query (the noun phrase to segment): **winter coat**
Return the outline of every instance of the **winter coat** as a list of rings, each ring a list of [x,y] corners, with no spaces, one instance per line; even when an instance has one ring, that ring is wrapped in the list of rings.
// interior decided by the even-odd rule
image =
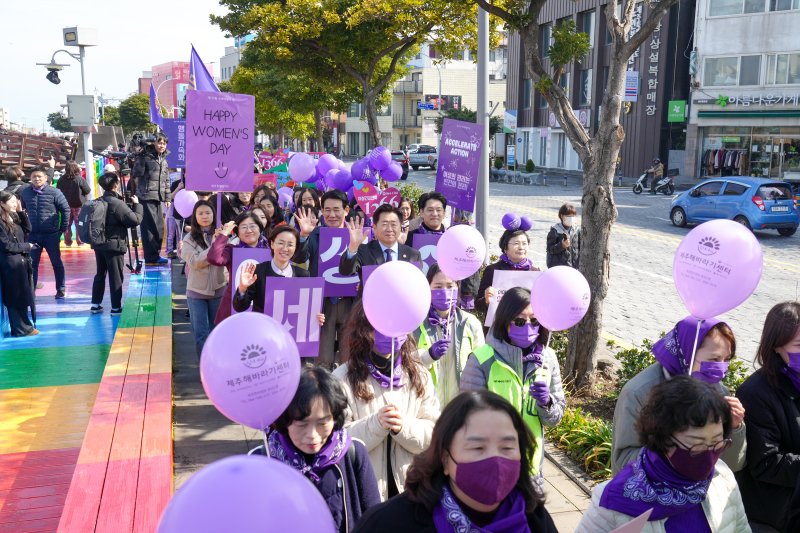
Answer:
[[[784,510],[800,480],[800,393],[786,376],[779,374],[778,388],[773,387],[768,381],[764,372],[761,368],[751,375],[739,388],[736,393],[745,409],[745,419],[747,426],[747,467],[736,474],[749,519],[780,528]]]
[[[494,272],[497,270],[506,270],[504,271],[515,270],[512,266],[501,260],[487,266],[484,270],[475,299],[476,310],[485,313],[487,312],[488,306],[485,300],[485,292],[487,288],[493,285]],[[534,266],[531,271],[539,271],[540,269]]]
[[[219,234],[213,241],[209,249],[206,254],[206,258],[209,263],[216,266],[225,267],[229,282],[233,278],[232,271],[232,253],[233,245],[229,243],[229,238],[223,234]],[[223,320],[231,315],[231,310],[232,292],[229,285],[225,291],[221,300],[215,319],[214,323],[218,324]]]
[[[7,185],[4,190],[16,196],[18,200],[22,200],[21,194],[23,189],[30,186],[31,183],[20,180],[15,180]]]
[[[31,234],[43,234],[62,233],[66,231],[70,217],[70,206],[61,191],[49,185],[45,185],[41,193],[37,193],[32,186],[24,188],[22,192],[22,201],[29,218],[32,229]]]
[[[186,290],[211,297],[221,288],[227,286],[227,273],[224,267],[210,264],[207,258],[211,246],[203,248],[194,239],[190,233],[183,237],[180,255],[186,265]]]
[[[580,238],[581,234],[580,228],[572,226],[568,228],[564,227],[562,223],[557,223],[551,227],[546,239],[546,264],[549,269],[555,266],[568,266],[577,269],[579,268]],[[565,234],[570,239],[570,247],[564,249],[563,244]]]
[[[715,533],[746,533],[751,531],[736,481],[733,474],[725,463],[718,462],[715,468],[715,472],[707,493],[706,499],[701,504],[711,530]],[[604,533],[609,532],[631,521],[634,517],[600,506],[600,499],[609,481],[605,481],[594,488],[592,492],[592,503],[585,513],[577,528],[575,533]],[[664,533],[667,519],[656,521],[647,521],[642,533]]]
[[[668,379],[664,369],[659,363],[655,363],[650,366],[635,376],[623,386],[616,404],[614,414],[611,459],[612,457],[612,471],[615,475],[626,465],[637,458],[641,447],[638,434],[635,428],[635,423],[653,388]],[[745,422],[738,428],[733,430],[731,436],[732,444],[720,457],[732,471],[737,471],[744,468],[746,458],[747,448]],[[729,395],[728,389],[719,383],[714,386],[722,395]]]
[[[379,505],[374,507],[368,511],[357,525],[353,533],[437,533],[431,512],[427,511],[424,506],[413,502],[407,493],[402,493]],[[527,514],[529,530],[533,533],[557,533],[556,526],[543,504],[537,506],[535,510]]]
[[[143,216],[143,206],[140,204],[133,204],[133,210],[112,191],[106,191],[101,198],[107,203],[106,224],[105,233],[107,242],[103,246],[93,248],[108,252],[124,253],[127,245],[128,228],[134,228],[141,223]]]
[[[9,231],[4,223],[0,221],[0,283],[2,283],[2,295],[4,304],[18,308],[26,308],[34,304],[34,294],[32,284],[32,265],[30,255],[32,244],[26,242],[27,236],[30,232],[31,225],[25,212],[16,213],[20,221]]]
[[[367,377],[374,398],[368,402],[355,397],[347,376],[348,364],[346,363],[337,368],[333,373],[341,382],[348,400],[345,426],[352,437],[361,440],[365,443],[378,483],[381,498],[384,502],[388,496],[388,486],[387,443],[391,441],[391,455],[392,473],[397,489],[402,492],[407,470],[415,456],[425,450],[430,444],[434,425],[440,414],[439,403],[427,372],[420,365],[419,372],[425,384],[424,394],[419,397],[404,376],[404,386],[390,393],[388,389],[383,389],[373,377]],[[382,427],[378,419],[378,411],[389,403],[394,403],[402,413],[405,421],[400,432],[389,439],[390,432]]]
[[[266,278],[271,277],[283,277],[273,269],[271,261],[268,261],[257,264],[255,271],[257,278],[255,282],[249,287],[244,295],[238,292],[238,287],[234,294],[232,302],[233,308],[238,312],[246,311],[252,303],[253,311],[264,313],[265,294],[268,281]],[[292,271],[292,276],[296,278],[309,277],[308,271],[290,263],[289,265]]]
[[[147,148],[144,152],[137,157],[134,163],[131,176],[135,179],[136,189],[135,193],[140,200],[149,201],[160,201],[165,202],[170,201],[170,193],[169,170],[166,156],[166,152],[159,157],[152,148]]]
[[[71,208],[80,208],[84,203],[84,197],[90,194],[91,190],[89,185],[85,178],[79,175],[78,176],[70,177],[65,176],[60,178],[56,186],[64,195],[68,203]]]

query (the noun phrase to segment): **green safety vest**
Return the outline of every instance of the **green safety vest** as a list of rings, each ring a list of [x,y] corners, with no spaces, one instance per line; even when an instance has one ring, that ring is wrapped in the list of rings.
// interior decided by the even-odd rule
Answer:
[[[465,327],[466,338],[461,341],[458,357],[457,374],[460,374],[466,364],[468,358],[474,348],[475,342],[470,330]],[[428,349],[432,344],[424,324],[419,327],[419,332],[418,349]],[[437,366],[436,362],[428,368],[434,387],[437,385]],[[460,375],[456,376],[460,379]]]
[[[513,368],[495,356],[495,350],[491,345],[485,344],[473,352],[481,366],[491,359],[493,360],[491,365],[487,382],[487,389],[503,397],[519,411],[533,434],[536,450],[531,466],[531,475],[536,476],[540,472],[544,457],[544,440],[543,429],[535,399],[528,394],[531,382],[530,378],[524,382]],[[549,382],[550,377],[548,369],[542,368],[537,370],[537,376],[542,377]]]

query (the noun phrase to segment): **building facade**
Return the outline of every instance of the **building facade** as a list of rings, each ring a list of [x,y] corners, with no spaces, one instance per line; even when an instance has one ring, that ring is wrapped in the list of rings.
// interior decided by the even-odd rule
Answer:
[[[151,79],[156,92],[159,103],[167,110],[167,116],[179,117],[180,107],[185,101],[185,96],[189,81],[189,62],[179,61],[173,61],[153,66],[151,70],[152,75]],[[214,75],[213,71],[209,68],[210,74]],[[149,84],[147,90],[149,93]]]
[[[662,20],[657,30],[647,38],[628,63],[628,70],[634,72],[636,92],[634,101],[625,102],[620,120],[627,137],[621,149],[617,173],[626,176],[639,175],[657,156],[670,168],[678,168],[682,175],[685,156],[685,117],[670,117],[668,111],[670,102],[686,101],[689,90],[688,70],[689,58],[683,53],[691,44],[692,27],[694,19],[693,0],[680,0]],[[578,30],[589,35],[591,49],[585,58],[572,64],[558,82],[570,98],[574,112],[588,132],[596,131],[612,55],[612,35],[607,28],[604,2],[597,0],[552,0],[544,5],[540,17],[539,51],[546,70],[551,66],[547,51],[552,43],[553,28],[567,20],[573,20]],[[577,173],[582,171],[581,162],[544,98],[536,90],[524,63],[524,52],[518,33],[510,35],[507,107],[516,117],[516,129],[507,135],[506,144],[515,147],[515,161],[523,166],[530,159],[537,167]],[[648,14],[649,9],[644,1],[635,5],[632,31],[637,31]]]
[[[686,163],[700,177],[732,175],[748,175],[800,180],[800,36],[800,0],[698,0],[695,33],[695,54]]]
[[[10,129],[11,123],[10,111],[9,108],[0,107],[0,128]]]

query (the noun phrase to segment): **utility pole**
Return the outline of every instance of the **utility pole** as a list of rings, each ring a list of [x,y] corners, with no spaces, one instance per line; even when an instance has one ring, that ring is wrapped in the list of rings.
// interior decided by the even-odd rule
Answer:
[[[489,183],[489,131],[488,92],[489,26],[489,17],[488,12],[478,7],[478,52],[477,121],[482,126],[483,134],[483,140],[481,147],[480,165],[478,176],[476,206],[476,224],[484,239],[488,243],[488,233],[489,228],[488,217]],[[487,244],[487,257],[489,248]]]

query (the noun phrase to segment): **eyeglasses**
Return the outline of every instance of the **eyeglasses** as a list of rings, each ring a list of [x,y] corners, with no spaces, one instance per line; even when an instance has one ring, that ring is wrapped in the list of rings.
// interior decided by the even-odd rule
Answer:
[[[240,231],[259,231],[259,226],[255,224],[249,224],[247,225],[240,225],[239,228]]]
[[[730,447],[732,443],[732,439],[724,439],[710,445],[704,444],[697,444],[692,446],[688,446],[673,437],[672,440],[673,444],[682,449],[689,451],[690,455],[693,456],[699,455],[707,451],[719,452],[720,453]]]
[[[537,327],[540,325],[539,321],[535,318],[526,319],[524,318],[516,318],[512,321],[515,326],[519,327],[523,327],[529,323],[535,327]]]

